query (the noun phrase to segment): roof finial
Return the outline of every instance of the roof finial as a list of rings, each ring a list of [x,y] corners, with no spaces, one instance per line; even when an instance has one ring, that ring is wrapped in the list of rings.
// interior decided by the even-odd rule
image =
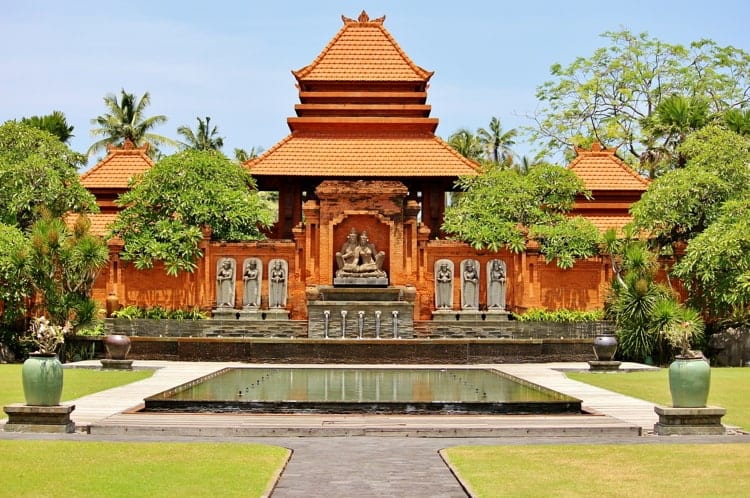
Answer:
[[[368,23],[383,24],[385,19],[385,15],[375,19],[371,19],[364,9],[360,14],[357,20],[347,17],[343,15],[341,17],[344,24],[361,23]]]

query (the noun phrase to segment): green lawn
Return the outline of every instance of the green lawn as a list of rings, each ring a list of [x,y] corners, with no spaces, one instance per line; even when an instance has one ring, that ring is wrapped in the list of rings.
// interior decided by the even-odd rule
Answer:
[[[563,445],[455,447],[440,452],[476,497],[498,497],[502,496],[525,497],[657,497],[676,496],[687,497],[700,496],[745,497],[750,489],[750,473],[746,470],[750,456],[750,444],[713,444],[699,445],[677,444],[633,444],[629,445]]]
[[[62,397],[63,401],[75,399],[79,397],[144,379],[153,375],[153,370],[135,370],[129,371],[107,370],[100,370],[77,368],[70,369],[66,368],[64,372],[64,379]],[[21,372],[22,364],[0,364],[0,407],[14,403],[23,403],[24,399]],[[5,414],[0,412],[0,418]]]
[[[0,453],[2,457],[2,495],[18,497],[176,497],[180,496],[255,497],[267,495],[290,455],[290,451],[284,448],[257,444],[207,443],[145,443],[0,440]]]
[[[666,368],[658,371],[603,373],[578,372],[567,374],[569,378],[662,405],[671,405],[671,401],[668,383],[668,372]],[[711,368],[711,385],[709,395],[708,404],[723,407],[728,411],[721,421],[726,424],[738,426],[750,430],[750,368]]]

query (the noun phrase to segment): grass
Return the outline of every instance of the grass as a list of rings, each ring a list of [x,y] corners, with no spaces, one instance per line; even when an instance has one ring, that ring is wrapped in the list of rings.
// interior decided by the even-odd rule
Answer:
[[[661,369],[657,371],[650,371],[610,373],[601,373],[579,372],[567,374],[569,378],[609,390],[651,402],[655,404],[671,406],[671,400],[668,383],[668,369]],[[750,368],[712,368],[708,404],[723,407],[728,411],[721,421],[725,424],[734,425],[750,430]]]
[[[750,444],[634,444],[630,445],[562,445],[455,447],[440,452],[465,483],[474,497],[540,497],[544,496],[567,497],[652,497],[675,496],[747,496],[750,480],[746,462],[750,459]]]
[[[147,378],[153,375],[153,370],[136,370],[130,371],[100,370],[76,368],[70,369],[65,368],[64,373],[62,400],[66,401],[74,399],[90,394]],[[21,372],[22,364],[0,364],[0,407],[14,403],[23,403],[24,399]],[[0,416],[5,414],[0,412]]]
[[[0,452],[3,456],[2,487],[4,496],[25,497],[130,497],[137,496],[160,497],[188,496],[255,497],[267,495],[290,455],[290,451],[284,448],[257,444],[205,443],[145,443],[0,440]]]

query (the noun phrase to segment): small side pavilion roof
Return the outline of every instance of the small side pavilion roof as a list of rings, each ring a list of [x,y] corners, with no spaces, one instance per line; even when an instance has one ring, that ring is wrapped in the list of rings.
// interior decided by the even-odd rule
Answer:
[[[121,147],[108,144],[108,155],[88,171],[82,174],[80,179],[83,186],[89,189],[127,189],[131,178],[136,175],[145,172],[153,166],[153,162],[148,155],[148,144],[138,147],[127,139]]]
[[[622,191],[645,192],[650,182],[635,171],[615,155],[616,148],[606,149],[599,143],[594,143],[590,150],[576,148],[577,157],[568,166],[584,183],[587,189],[593,192],[602,191]]]

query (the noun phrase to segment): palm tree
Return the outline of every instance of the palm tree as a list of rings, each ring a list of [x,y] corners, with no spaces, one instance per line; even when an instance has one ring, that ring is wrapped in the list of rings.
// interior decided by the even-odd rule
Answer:
[[[198,125],[196,130],[194,131],[187,126],[182,126],[177,129],[178,134],[182,135],[186,141],[180,144],[185,148],[200,150],[220,150],[223,146],[223,138],[215,135],[217,135],[217,127],[210,128],[210,117],[206,116],[205,121],[197,116]]]
[[[500,120],[496,117],[492,117],[489,124],[489,129],[481,128],[477,129],[477,137],[479,142],[485,150],[485,153],[495,166],[503,164],[510,165],[515,154],[511,148],[515,143],[515,139],[518,133],[516,129],[507,130],[507,132],[503,131]]]
[[[708,103],[700,98],[672,95],[662,100],[649,117],[643,120],[642,129],[647,132],[647,149],[641,156],[642,167],[647,171],[652,178],[658,175],[657,167],[661,164],[673,167],[684,167],[686,159],[678,151],[679,146],[690,132],[700,129],[708,123],[709,117],[709,110]]]
[[[465,128],[461,128],[451,135],[449,137],[447,141],[449,145],[455,149],[458,153],[467,158],[476,161],[480,161],[482,158],[482,154],[483,150],[478,138],[478,137],[469,130]]]
[[[234,150],[235,160],[241,164],[249,160],[257,157],[265,150],[261,147],[254,146],[248,151],[242,148],[235,148]]]
[[[56,110],[50,114],[41,116],[33,116],[26,118],[22,118],[20,122],[48,132],[58,137],[61,142],[66,143],[73,137],[73,126],[68,124],[66,117],[63,112]]]
[[[750,136],[750,109],[740,110],[742,109],[730,109],[725,112],[724,117],[725,122],[730,130],[744,136]]]
[[[91,129],[91,135],[104,137],[89,148],[88,153],[90,155],[110,144],[120,145],[127,140],[138,146],[148,143],[153,146],[160,145],[167,145],[176,146],[177,142],[161,135],[155,134],[149,131],[155,127],[167,121],[167,117],[163,115],[145,117],[144,112],[150,103],[150,96],[147,91],[138,101],[133,93],[128,93],[121,89],[120,101],[115,94],[108,94],[103,98],[108,112],[91,120],[91,123],[99,127]],[[152,147],[148,150],[158,154],[157,147]]]

